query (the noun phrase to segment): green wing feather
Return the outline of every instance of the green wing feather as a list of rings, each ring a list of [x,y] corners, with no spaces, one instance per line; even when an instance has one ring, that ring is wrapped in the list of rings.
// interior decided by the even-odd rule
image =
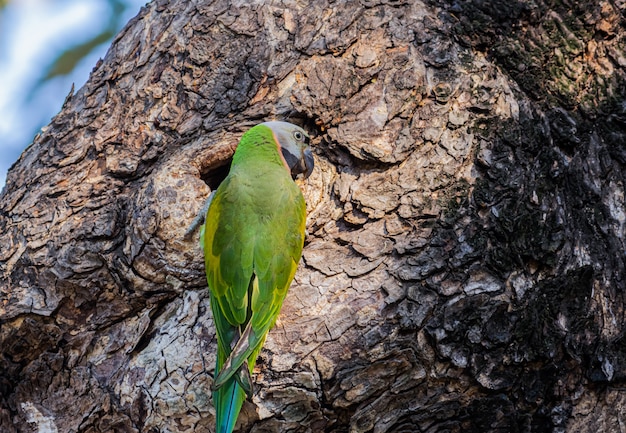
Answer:
[[[304,240],[306,208],[302,193],[280,161],[259,156],[243,160],[232,166],[229,175],[216,191],[206,216],[204,235],[205,266],[211,297],[211,305],[218,338],[218,353],[214,386],[214,394],[218,431],[231,432],[247,392],[251,393],[250,375],[267,334],[274,325],[300,259]]]

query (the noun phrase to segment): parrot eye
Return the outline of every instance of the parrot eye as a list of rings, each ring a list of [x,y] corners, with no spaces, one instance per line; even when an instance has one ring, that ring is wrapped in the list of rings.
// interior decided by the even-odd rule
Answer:
[[[294,131],[293,136],[294,137],[296,141],[304,141],[304,134],[302,132],[298,131]]]

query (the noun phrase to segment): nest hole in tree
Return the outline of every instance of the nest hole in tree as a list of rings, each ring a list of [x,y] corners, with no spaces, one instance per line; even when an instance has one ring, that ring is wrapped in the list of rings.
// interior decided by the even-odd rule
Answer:
[[[211,191],[216,190],[229,173],[230,166],[232,161],[232,157],[226,160],[222,161],[217,165],[211,167],[201,174],[201,179],[210,187]]]

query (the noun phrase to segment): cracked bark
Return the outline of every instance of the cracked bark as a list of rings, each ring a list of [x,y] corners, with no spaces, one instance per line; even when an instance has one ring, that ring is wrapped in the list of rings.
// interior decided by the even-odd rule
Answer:
[[[241,414],[241,431],[346,432],[458,431],[567,432],[620,431],[625,394],[624,296],[626,112],[623,98],[626,60],[623,1],[451,1],[241,2],[153,1],[118,35],[105,59],[96,65],[87,84],[73,95],[12,168],[0,200],[0,430],[4,432],[212,432],[213,412],[210,399],[215,343],[199,246],[182,236],[205,198],[224,176],[235,144],[245,129],[269,117],[292,119],[315,133],[316,170],[304,187],[309,214],[304,258],[275,329],[270,334],[256,371],[257,393]]]

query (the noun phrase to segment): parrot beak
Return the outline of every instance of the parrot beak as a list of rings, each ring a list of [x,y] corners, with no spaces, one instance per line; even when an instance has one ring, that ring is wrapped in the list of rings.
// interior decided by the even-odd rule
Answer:
[[[305,166],[304,177],[305,179],[309,177],[311,175],[314,168],[314,158],[311,149],[308,148],[303,151],[304,156],[304,160],[303,161]]]
[[[302,156],[298,158],[285,149],[283,147],[283,155],[286,162],[290,169],[293,180],[301,176],[304,179],[308,178],[312,172],[314,168],[314,158],[311,151],[308,147],[302,152]]]

